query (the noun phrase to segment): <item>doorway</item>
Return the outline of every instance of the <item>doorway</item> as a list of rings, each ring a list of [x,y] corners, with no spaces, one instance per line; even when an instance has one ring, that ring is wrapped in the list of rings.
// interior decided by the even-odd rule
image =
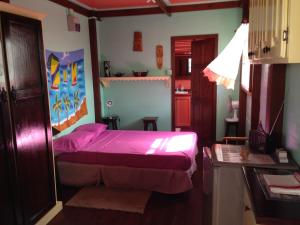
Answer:
[[[182,36],[171,37],[171,59],[173,75],[172,78],[172,130],[193,131],[197,133],[198,137],[198,142],[200,146],[209,145],[214,144],[216,137],[216,84],[212,82],[209,82],[202,72],[205,67],[216,57],[217,53],[218,43],[217,45],[218,36],[216,33],[211,35],[204,35]]]

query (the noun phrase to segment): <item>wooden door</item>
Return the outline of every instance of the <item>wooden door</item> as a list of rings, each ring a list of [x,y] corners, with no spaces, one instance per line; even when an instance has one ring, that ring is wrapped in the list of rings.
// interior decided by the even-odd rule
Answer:
[[[203,76],[203,69],[215,58],[217,46],[216,42],[218,37],[196,41],[192,42],[192,108],[192,125],[193,129],[198,135],[199,145],[210,145],[215,142],[216,130],[216,84],[213,82],[209,82],[207,78]]]
[[[19,188],[17,192],[22,211],[24,224],[33,224],[55,204],[55,194],[53,170],[53,159],[51,143],[51,135],[48,102],[43,46],[42,42],[41,23],[35,20],[9,14],[3,13],[2,18],[3,36],[7,61],[7,74],[10,108],[12,121],[13,135],[12,139],[13,146],[8,150],[15,156],[16,170],[16,186]]]
[[[9,170],[9,164],[6,139],[5,131],[4,116],[7,112],[7,108],[5,104],[3,95],[4,95],[3,91],[0,91],[0,200],[1,198],[0,205],[0,225],[15,224],[15,219],[13,201],[12,188]],[[1,84],[0,87],[2,86]]]
[[[5,65],[3,57],[2,44],[2,40],[1,29],[0,30],[0,200],[0,225],[15,224],[15,219],[12,194],[12,188],[10,176],[9,171],[12,171],[9,168],[9,164],[7,148],[7,138],[11,132],[9,132],[9,117],[6,116],[9,114],[7,98],[5,77],[4,76],[4,65]],[[1,22],[1,16],[0,19]],[[1,28],[1,23],[0,27]]]

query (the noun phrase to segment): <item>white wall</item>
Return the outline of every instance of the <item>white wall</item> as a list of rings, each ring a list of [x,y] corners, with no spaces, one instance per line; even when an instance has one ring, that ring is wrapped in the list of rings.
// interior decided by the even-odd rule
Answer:
[[[92,76],[91,65],[90,46],[89,39],[88,18],[77,14],[75,14],[79,17],[81,26],[81,32],[69,32],[67,28],[66,9],[63,7],[51,2],[47,0],[11,0],[10,2],[15,5],[20,6],[33,10],[45,13],[47,16],[43,22],[43,28],[44,48],[56,51],[70,51],[84,48],[85,72],[86,91],[87,99],[88,115],[83,117],[82,119],[75,124],[61,133],[64,134],[69,132],[79,125],[90,122],[94,122],[94,108],[93,93]]]

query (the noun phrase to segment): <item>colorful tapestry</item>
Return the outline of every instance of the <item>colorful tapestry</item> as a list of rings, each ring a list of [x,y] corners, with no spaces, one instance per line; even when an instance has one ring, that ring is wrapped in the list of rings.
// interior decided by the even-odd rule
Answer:
[[[85,87],[84,60],[84,50],[80,49],[72,52],[57,52],[46,50],[47,70],[48,88],[50,105],[51,123],[54,128],[61,131],[67,128],[78,121],[82,117],[87,114],[86,96]]]

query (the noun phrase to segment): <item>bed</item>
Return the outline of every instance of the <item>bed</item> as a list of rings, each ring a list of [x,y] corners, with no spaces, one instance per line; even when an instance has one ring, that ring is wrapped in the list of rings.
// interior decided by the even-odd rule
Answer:
[[[54,149],[55,153],[59,179],[62,184],[66,185],[79,186],[103,183],[110,187],[143,189],[165,193],[173,194],[187,191],[193,187],[191,177],[196,169],[196,164],[195,159],[197,152],[197,135],[192,132],[143,131],[113,130],[106,130],[106,125],[102,124],[87,124],[81,126],[71,133],[58,139],[54,140]]]

